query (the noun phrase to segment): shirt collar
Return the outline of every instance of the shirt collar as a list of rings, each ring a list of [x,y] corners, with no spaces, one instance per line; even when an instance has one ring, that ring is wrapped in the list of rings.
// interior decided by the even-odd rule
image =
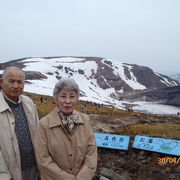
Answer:
[[[20,95],[18,98],[18,102],[15,102],[6,96],[2,90],[2,93],[5,99],[16,105],[17,104],[21,103],[21,100],[22,102]]]

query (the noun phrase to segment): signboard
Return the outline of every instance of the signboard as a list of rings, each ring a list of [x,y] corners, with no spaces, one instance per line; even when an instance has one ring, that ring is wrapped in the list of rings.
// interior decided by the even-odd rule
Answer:
[[[130,137],[131,136],[119,135],[110,134],[100,133],[94,133],[96,138],[96,142],[98,147],[102,147],[106,148],[117,149],[128,150],[129,143]]]
[[[151,151],[163,153],[168,154],[180,156],[180,141],[176,140],[165,139],[161,138],[155,138],[143,136],[140,136],[136,135],[133,144],[133,148],[141,149]]]

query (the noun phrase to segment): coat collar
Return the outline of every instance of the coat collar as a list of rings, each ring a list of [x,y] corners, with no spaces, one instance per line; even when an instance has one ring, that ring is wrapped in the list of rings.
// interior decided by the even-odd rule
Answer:
[[[49,124],[49,128],[50,128],[58,126],[63,126],[62,121],[61,122],[60,117],[58,113],[58,107],[55,107],[51,112],[49,115],[49,120],[50,118]],[[78,117],[78,123],[83,124],[83,121],[81,117],[79,112],[75,110],[73,110],[73,114],[74,112],[77,116],[78,114],[79,119]]]
[[[0,95],[0,112],[3,112],[7,110],[11,111],[11,110],[9,106],[5,100],[3,94],[1,90]]]

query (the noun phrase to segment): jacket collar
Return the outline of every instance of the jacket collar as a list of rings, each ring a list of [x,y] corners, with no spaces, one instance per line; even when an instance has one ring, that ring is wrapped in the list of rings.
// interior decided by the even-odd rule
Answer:
[[[10,107],[9,106],[5,100],[1,89],[0,96],[0,112],[3,112],[7,110],[11,111]]]
[[[4,97],[4,99],[11,103],[16,105],[17,104],[21,103],[21,97],[19,95],[18,100],[18,102],[15,102],[6,96],[3,92],[2,90],[2,93]]]
[[[50,115],[49,120],[50,118],[49,124],[49,128],[55,127],[58,126],[63,126],[62,121],[61,122],[60,117],[58,113],[58,107],[55,107],[51,112],[49,115]],[[78,114],[79,119],[78,117],[78,123],[83,124],[83,121],[78,111],[74,110],[73,109],[73,114],[74,112],[77,116]]]

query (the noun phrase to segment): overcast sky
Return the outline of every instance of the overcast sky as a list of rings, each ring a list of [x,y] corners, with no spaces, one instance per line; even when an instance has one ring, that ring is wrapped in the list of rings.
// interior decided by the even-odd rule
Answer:
[[[180,73],[180,0],[0,0],[0,62],[3,62],[19,58],[30,57],[59,56],[95,56],[109,58],[129,63],[147,66],[151,68],[156,72],[169,75],[172,74]]]

